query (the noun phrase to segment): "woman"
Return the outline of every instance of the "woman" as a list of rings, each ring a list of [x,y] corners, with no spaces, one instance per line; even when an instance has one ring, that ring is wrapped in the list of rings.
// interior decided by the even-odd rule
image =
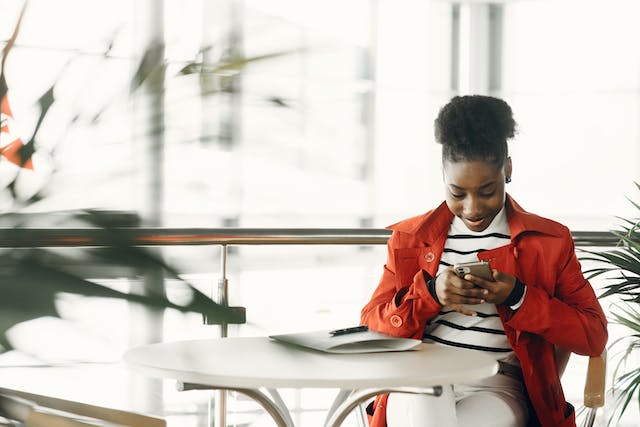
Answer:
[[[564,401],[554,349],[560,348],[580,354],[594,356],[602,353],[607,340],[606,319],[591,286],[582,274],[569,229],[557,222],[526,212],[506,192],[505,185],[511,181],[512,161],[508,154],[507,141],[515,135],[515,124],[510,106],[501,99],[474,95],[454,98],[442,108],[435,122],[435,140],[442,145],[442,162],[446,199],[440,206],[423,215],[407,219],[388,228],[394,231],[388,243],[388,257],[381,280],[370,301],[362,310],[362,323],[374,330],[393,335],[417,338],[443,345],[472,349],[492,355],[499,361],[499,373],[493,377],[470,384],[456,384],[440,396],[397,394],[379,396],[370,408],[371,426],[487,426],[498,427],[536,425],[548,427],[575,426],[575,416],[572,406]],[[472,260],[490,261],[493,281],[467,274],[463,278],[455,274],[451,265]]]

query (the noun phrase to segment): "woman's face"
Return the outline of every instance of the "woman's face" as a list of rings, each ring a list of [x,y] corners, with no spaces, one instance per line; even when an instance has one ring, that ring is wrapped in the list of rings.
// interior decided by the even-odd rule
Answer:
[[[488,162],[480,160],[466,161],[445,161],[443,165],[443,171],[447,205],[454,215],[460,218],[471,231],[479,232],[485,230],[505,204],[505,179],[511,176],[511,159],[507,158],[504,166],[499,168]]]

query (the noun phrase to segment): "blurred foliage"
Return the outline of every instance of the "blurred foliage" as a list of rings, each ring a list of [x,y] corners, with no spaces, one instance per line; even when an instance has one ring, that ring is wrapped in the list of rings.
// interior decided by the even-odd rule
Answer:
[[[614,370],[613,396],[615,397],[615,409],[610,417],[609,424],[620,419],[627,409],[630,403],[635,399],[640,408],[640,368],[636,365],[640,352],[640,215],[635,219],[619,218],[623,223],[619,230],[611,231],[621,239],[615,249],[602,251],[584,250],[588,255],[580,258],[584,260],[597,262],[595,267],[585,271],[589,280],[603,274],[610,283],[605,286],[600,298],[616,297],[620,300],[614,303],[611,313],[611,321],[628,329],[628,334],[611,343],[609,348],[616,351],[619,359]],[[637,209],[640,214],[640,204],[629,200]],[[640,184],[636,183],[637,187],[640,191]]]
[[[183,312],[201,313],[212,323],[243,323],[244,315],[235,310],[220,306],[182,278],[178,270],[164,261],[157,251],[132,245],[131,241],[122,233],[110,214],[96,211],[66,212],[70,222],[85,227],[104,230],[110,240],[101,248],[76,248],[82,255],[79,262],[78,254],[37,245],[29,248],[11,248],[6,239],[2,246],[0,262],[0,343],[6,351],[12,347],[5,333],[17,323],[45,316],[60,316],[55,304],[57,296],[68,293],[90,297],[114,298],[140,304],[151,309],[171,308]],[[85,266],[127,266],[133,273],[132,281],[142,281],[149,271],[162,272],[161,276],[173,279],[182,285],[189,296],[183,304],[167,299],[163,288],[148,288],[140,293],[117,290],[88,278],[86,268],[83,275],[78,272],[79,263]],[[247,58],[238,56],[223,58],[213,65],[197,58],[185,64],[175,77],[200,74],[201,97],[211,96],[229,89],[232,85],[206,85],[204,77],[216,77],[228,81],[236,78],[247,65],[285,55],[291,52],[282,52]],[[147,47],[130,79],[127,96],[132,97],[138,94],[164,94],[167,65],[164,55],[164,43],[152,42]],[[23,167],[38,149],[37,144],[40,127],[55,103],[56,80],[38,99],[38,115],[32,135],[19,151]],[[0,235],[8,230],[27,234],[32,226],[27,216],[15,212],[0,215]],[[4,72],[4,66],[18,35],[27,4],[26,1],[11,37],[5,44],[2,53],[2,69],[0,73],[0,101],[6,96],[9,90]],[[164,132],[163,117],[151,117],[152,121],[159,122],[150,127],[149,133]],[[110,103],[92,113],[90,122],[93,126],[99,122]],[[24,201],[25,205],[45,198],[45,194],[37,194]],[[72,115],[69,126],[76,124],[83,113]],[[14,199],[15,178],[7,187]],[[113,39],[104,53],[105,60],[113,46]],[[203,58],[207,47],[197,54],[198,58]],[[276,106],[285,105],[279,100]]]
[[[241,314],[217,304],[181,276],[175,267],[168,264],[151,249],[131,245],[123,228],[110,224],[113,216],[105,212],[86,211],[75,214],[68,212],[65,216],[78,227],[97,228],[104,230],[108,240],[103,247],[89,248],[75,248],[71,251],[46,248],[16,248],[4,249],[0,261],[0,344],[7,350],[13,348],[6,337],[6,332],[13,326],[21,322],[44,316],[60,316],[55,304],[57,295],[68,293],[90,297],[115,298],[143,305],[151,309],[162,309],[169,308],[184,312],[200,313],[208,318],[223,322],[237,323],[244,321]],[[162,289],[147,289],[144,294],[114,289],[84,276],[98,265],[120,271],[126,270],[131,283],[142,282],[149,271],[160,271],[165,278],[173,279],[172,283],[182,287],[181,303],[168,298]],[[16,221],[16,215],[2,215],[0,222]],[[28,232],[29,221],[22,218],[20,227],[22,232]]]

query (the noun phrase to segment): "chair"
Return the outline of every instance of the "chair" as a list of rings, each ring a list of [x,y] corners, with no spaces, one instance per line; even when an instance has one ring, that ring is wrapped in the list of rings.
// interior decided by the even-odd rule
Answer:
[[[583,405],[588,409],[582,427],[592,427],[594,424],[598,408],[603,407],[605,402],[606,364],[606,349],[602,355],[589,358],[588,366],[586,376],[583,399]],[[571,353],[567,350],[556,346],[556,359],[559,375],[562,375],[568,363]]]
[[[88,426],[115,427],[166,427],[166,421],[157,417],[92,405],[4,388],[0,388],[0,416],[10,420],[16,420],[19,424],[9,421],[4,423],[0,421],[0,425],[11,426],[19,425],[27,427],[84,427]]]

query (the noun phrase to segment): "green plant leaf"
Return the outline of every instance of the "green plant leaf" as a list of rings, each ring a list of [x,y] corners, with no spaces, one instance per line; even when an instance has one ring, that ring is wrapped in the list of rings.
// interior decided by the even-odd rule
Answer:
[[[153,84],[157,87],[162,87],[160,77],[165,68],[164,59],[164,49],[165,47],[163,43],[155,41],[149,44],[145,51],[131,80],[130,87],[130,93],[134,92],[142,86],[144,82],[149,82]]]
[[[276,52],[250,57],[236,56],[210,64],[206,64],[202,61],[193,61],[184,66],[178,73],[181,75],[198,74],[222,74],[226,75],[230,72],[238,72],[248,65],[257,62],[268,60],[301,52],[304,51],[301,49],[296,49],[284,51]]]
[[[110,237],[110,245],[104,248],[79,248],[72,252],[42,249],[5,249],[0,260],[0,343],[6,351],[12,347],[5,334],[12,326],[25,321],[45,316],[59,316],[54,302],[59,295],[67,293],[89,297],[112,298],[142,305],[151,309],[173,309],[182,312],[200,313],[208,319],[220,322],[242,322],[243,315],[234,310],[217,304],[191,284],[181,278],[178,269],[164,261],[161,256],[146,248],[134,246],[123,231],[111,225],[123,225],[111,222],[108,215],[85,212],[81,215],[72,215],[76,220],[81,219],[92,224],[104,234]],[[159,270],[168,276],[180,281],[176,286],[182,286],[184,290],[181,294],[187,296],[179,303],[168,299],[163,288],[151,290],[144,294],[120,291],[85,278],[86,273],[96,265],[107,266],[111,269],[120,266],[131,267],[128,271],[135,271],[140,278],[149,270]],[[29,221],[0,215],[9,222],[18,222],[26,228]],[[17,230],[3,230],[17,232],[29,240],[28,228]],[[83,276],[73,272],[79,265],[84,265]]]
[[[638,240],[637,236],[634,236],[635,233],[628,232],[622,233],[616,231],[612,231],[613,234],[619,237],[623,242],[628,250],[638,258],[637,254],[640,253],[640,240]]]
[[[640,204],[637,203],[631,199],[627,197],[627,200],[631,202],[639,211],[640,209]]]
[[[622,223],[619,230],[611,232],[620,239],[615,249],[602,251],[594,250],[581,250],[586,256],[579,257],[583,261],[593,262],[597,264],[584,271],[585,276],[589,279],[605,274],[607,280],[613,282],[606,285],[599,298],[617,296],[621,301],[615,304],[609,315],[612,322],[625,327],[630,333],[617,339],[609,345],[609,350],[615,353],[617,360],[613,373],[614,379],[612,390],[616,396],[613,415],[609,418],[608,425],[622,417],[631,401],[636,397],[640,408],[640,368],[636,368],[635,358],[640,348],[640,311],[638,307],[640,300],[640,220],[628,218],[618,218]],[[627,370],[627,362],[634,361],[634,368]],[[640,205],[629,198],[633,206],[640,211]],[[634,182],[636,188],[640,190],[639,182]]]
[[[640,312],[635,310],[632,305],[627,307],[629,308],[624,308],[616,305],[616,309],[622,312],[622,314],[612,310],[610,313],[616,323],[623,325],[630,329],[640,333]]]
[[[14,45],[19,33],[23,17],[24,17],[28,1],[26,0],[23,5],[19,16],[10,38],[6,41],[5,45],[2,50],[2,56],[0,66],[0,75],[4,75],[4,70],[6,61],[9,53]]]
[[[631,400],[637,392],[640,385],[640,369],[635,369],[635,370],[628,372],[616,379],[616,384],[621,385],[622,389],[620,394],[620,398],[623,402],[620,408],[620,414],[623,414],[626,410]]]
[[[15,266],[2,276],[3,289],[13,290],[24,298],[24,290],[38,289],[41,304],[34,307],[34,312],[42,311],[42,307],[49,308],[47,301],[52,300],[52,296],[61,293],[70,293],[92,297],[115,298],[137,303],[156,308],[170,308],[185,312],[197,312],[221,320],[237,320],[237,315],[231,311],[217,304],[196,289],[187,285],[192,292],[192,297],[189,302],[183,305],[175,303],[167,299],[163,294],[141,295],[119,291],[96,283],[65,271],[59,267],[52,267],[41,261],[38,251],[32,251],[29,255],[15,262]],[[52,314],[51,310],[46,314]]]

